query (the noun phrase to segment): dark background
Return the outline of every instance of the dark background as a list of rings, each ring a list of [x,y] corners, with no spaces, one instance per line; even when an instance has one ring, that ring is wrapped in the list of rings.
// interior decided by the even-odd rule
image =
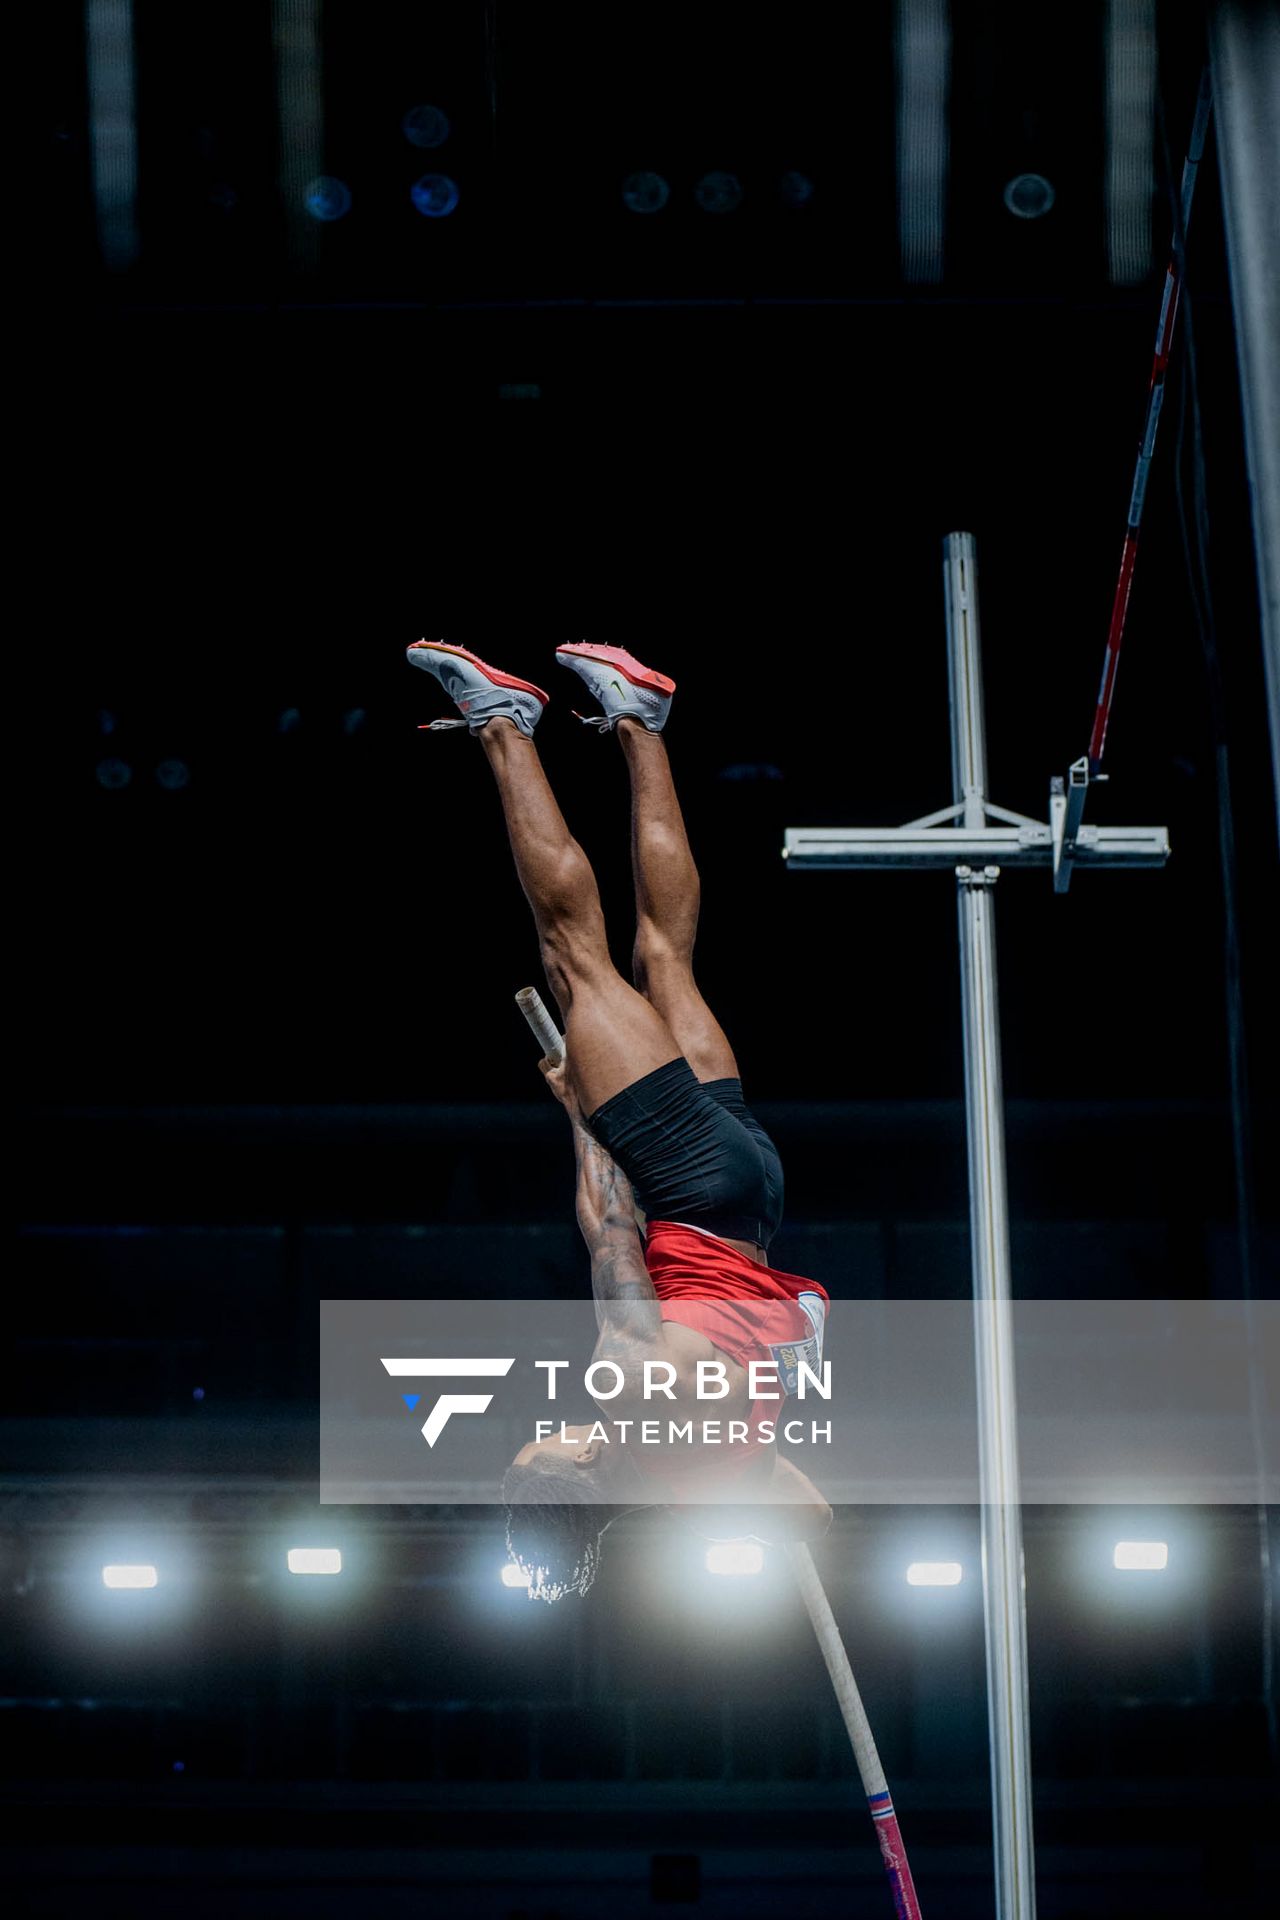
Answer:
[[[897,258],[891,9],[413,5],[323,9],[324,168],[351,186],[347,218],[308,230],[282,192],[269,6],[141,5],[136,12],[139,256],[109,275],[95,245],[81,8],[42,10],[39,337],[31,368],[41,427],[27,464],[34,610],[11,650],[19,831],[19,1256],[3,1447],[8,1795],[31,1836],[19,1873],[28,1912],[395,1911],[589,1915],[690,1899],[709,1914],[886,1902],[846,1747],[783,1569],[718,1583],[652,1529],[617,1535],[590,1603],[545,1612],[500,1589],[494,1513],[320,1513],[314,1502],[315,1300],[328,1296],[579,1292],[569,1157],[511,995],[538,974],[536,949],[475,744],[415,730],[447,707],[402,653],[420,635],[452,637],[553,692],[538,740],[570,821],[596,864],[620,965],[630,944],[625,781],[616,747],[578,727],[553,648],[566,636],[621,641],[680,681],[668,738],[705,884],[699,972],[788,1163],[789,1217],[774,1257],[841,1293],[964,1294],[968,1281],[954,888],[946,875],[786,875],[779,853],[786,825],[894,824],[951,800],[940,543],[956,527],[977,535],[992,798],[1032,815],[1088,739],[1171,225],[1162,141],[1180,167],[1204,46],[1198,8],[1162,6],[1153,272],[1127,288],[1106,277],[1101,7],[955,6],[946,273],[939,285],[906,285]],[[1211,136],[1102,789],[1088,818],[1169,825],[1167,871],[1004,878],[997,902],[1016,1284],[1028,1294],[1270,1293],[1275,1277],[1275,825],[1229,295]],[[1261,1818],[1275,1731],[1257,1516],[1194,1509],[1124,1520],[1171,1538],[1171,1577],[1132,1593],[1108,1563],[1119,1515],[1032,1511],[1026,1541],[1043,1911],[1215,1914],[1262,1882]],[[894,1785],[926,1912],[990,1911],[976,1516],[841,1513],[822,1559]],[[347,1555],[339,1596],[276,1577],[288,1532],[317,1524]],[[134,1550],[174,1570],[153,1597],[95,1593],[98,1565]],[[906,1594],[899,1565],[938,1544],[967,1564],[960,1590]],[[1052,213],[1015,221],[1001,189],[1024,169],[1054,181]],[[460,184],[456,214],[424,221],[407,188],[437,167]],[[427,99],[454,123],[438,153],[414,151],[398,122]],[[631,215],[617,186],[637,166],[671,181],[661,214]],[[706,215],[691,188],[711,166],[738,170],[743,205]],[[1237,1809],[1230,1862],[1187,1811]],[[1237,914],[1224,915],[1223,793],[1234,821]],[[1243,1039],[1230,1075],[1227,988],[1238,958]],[[802,208],[778,195],[788,168],[814,183]]]

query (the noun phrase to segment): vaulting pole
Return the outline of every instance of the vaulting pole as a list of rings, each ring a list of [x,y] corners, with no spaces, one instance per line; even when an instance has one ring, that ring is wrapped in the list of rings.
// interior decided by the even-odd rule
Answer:
[[[956,868],[960,936],[982,1531],[982,1570],[995,1860],[997,1920],[1033,1920],[1035,1910],[1027,1658],[1002,1088],[993,895],[999,867],[961,865]],[[974,538],[964,532],[947,536],[944,553],[954,789],[964,828],[981,830],[988,803]]]
[[[889,1881],[897,1920],[921,1920],[921,1912],[887,1783],[847,1654],[824,1589],[807,1546],[798,1542],[789,1549],[800,1592],[821,1650],[850,1742],[876,1831],[882,1859]]]
[[[558,1064],[564,1059],[564,1041],[536,988],[529,986],[518,991],[515,996],[517,1005],[542,1049],[543,1056]]]

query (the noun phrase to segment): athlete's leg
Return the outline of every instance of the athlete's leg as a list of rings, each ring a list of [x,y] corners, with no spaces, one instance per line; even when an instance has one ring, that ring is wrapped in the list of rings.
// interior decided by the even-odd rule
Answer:
[[[632,796],[632,855],[636,902],[636,937],[633,962],[635,985],[657,1011],[701,1082],[738,1077],[738,1068],[730,1044],[697,987],[692,968],[700,901],[700,884],[662,737],[636,720],[623,717],[615,727],[628,763]]]
[[[679,1056],[682,1048],[657,1006],[627,983],[611,964],[597,884],[586,855],[571,834],[545,775],[534,743],[505,718],[493,718],[477,732],[496,779],[520,882],[533,912],[547,979],[565,1022],[567,1063],[582,1107],[589,1114],[634,1081]]]

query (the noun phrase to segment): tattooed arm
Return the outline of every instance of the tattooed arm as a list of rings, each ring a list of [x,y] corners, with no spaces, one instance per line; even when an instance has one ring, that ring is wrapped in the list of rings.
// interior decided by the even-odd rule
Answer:
[[[628,1397],[633,1384],[639,1392],[643,1359],[664,1357],[664,1325],[654,1287],[645,1265],[630,1183],[607,1151],[595,1139],[587,1127],[563,1066],[550,1067],[543,1061],[544,1076],[571,1119],[577,1172],[576,1216],[591,1258],[592,1285],[599,1335],[593,1358],[617,1362],[627,1379],[623,1397]]]

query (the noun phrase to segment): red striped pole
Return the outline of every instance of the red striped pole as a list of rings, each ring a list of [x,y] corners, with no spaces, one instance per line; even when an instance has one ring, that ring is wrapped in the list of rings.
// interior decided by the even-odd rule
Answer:
[[[1184,248],[1199,164],[1203,154],[1211,108],[1210,76],[1207,66],[1201,77],[1189,147],[1182,174],[1180,197],[1180,220],[1165,278],[1149,387],[1145,427],[1137,459],[1118,580],[1114,596],[1101,681],[1087,755],[1091,777],[1098,775],[1103,755],[1134,572],[1148,480],[1163,399],[1165,380],[1184,275]]]

